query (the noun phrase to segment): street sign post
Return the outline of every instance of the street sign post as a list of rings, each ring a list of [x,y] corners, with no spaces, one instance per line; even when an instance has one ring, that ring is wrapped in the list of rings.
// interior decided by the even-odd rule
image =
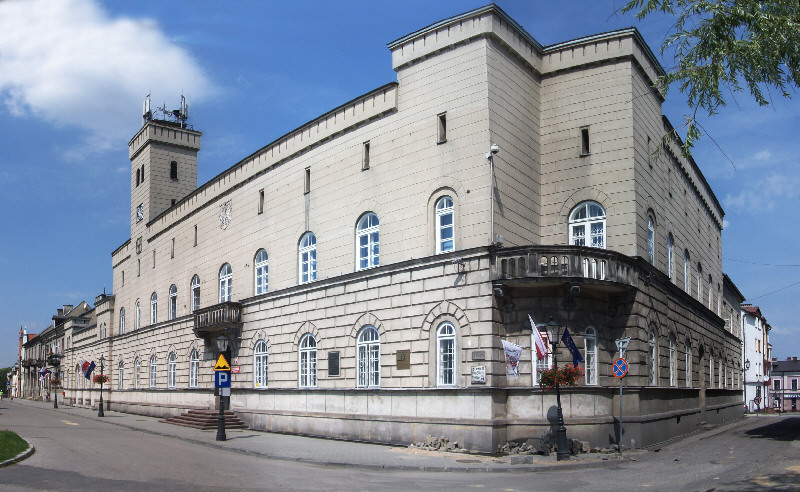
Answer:
[[[230,397],[231,375],[231,368],[223,354],[220,354],[214,367],[215,375],[215,388],[218,388],[219,402],[219,406],[218,423],[216,441],[226,441],[226,436],[225,429],[224,404],[223,397]]]
[[[215,388],[231,388],[231,371],[215,371]]]
[[[620,358],[616,359],[612,364],[612,372],[614,377],[618,378],[620,383],[619,406],[620,407],[618,449],[621,456],[622,452],[622,393],[623,389],[622,380],[627,374],[628,370],[628,365],[627,360],[623,358],[624,352],[631,338],[627,338],[615,340],[620,352]]]

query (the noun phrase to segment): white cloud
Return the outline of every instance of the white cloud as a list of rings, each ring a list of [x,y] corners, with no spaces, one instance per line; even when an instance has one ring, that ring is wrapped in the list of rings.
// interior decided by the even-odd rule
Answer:
[[[765,149],[760,151],[753,156],[753,159],[759,161],[769,161],[772,155],[770,151]]]
[[[214,90],[207,76],[189,53],[166,37],[154,21],[146,19],[112,18],[92,0],[27,0],[0,1],[0,99],[14,116],[39,118],[58,126],[75,126],[87,132],[81,148],[71,150],[80,154],[105,150],[130,137],[131,130],[136,128],[143,98],[152,91],[156,101],[162,99],[173,100],[176,108],[182,92],[191,103],[207,98]]]
[[[794,200],[800,183],[800,177],[780,174],[772,174],[755,181],[744,180],[745,186],[739,193],[734,195],[728,194],[723,201],[725,208],[737,209],[743,212],[770,212],[776,209],[782,200],[789,198]]]

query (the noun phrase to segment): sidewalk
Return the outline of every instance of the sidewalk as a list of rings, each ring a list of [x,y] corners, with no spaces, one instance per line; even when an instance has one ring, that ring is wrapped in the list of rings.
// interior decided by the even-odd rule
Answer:
[[[105,423],[162,436],[175,438],[201,445],[278,460],[302,462],[324,466],[371,469],[432,471],[495,472],[519,472],[569,470],[586,468],[620,462],[616,454],[583,454],[574,456],[568,461],[556,462],[556,455],[546,456],[531,455],[494,457],[483,455],[439,452],[395,446],[309,437],[249,430],[226,430],[227,441],[216,441],[216,430],[204,431],[161,422],[158,418],[110,411],[104,411],[104,418],[97,417],[97,410],[62,405],[54,410],[51,402],[32,401],[16,398],[11,404],[46,409],[67,416],[72,415],[85,418],[101,420]],[[648,452],[638,450],[623,453],[623,460]]]

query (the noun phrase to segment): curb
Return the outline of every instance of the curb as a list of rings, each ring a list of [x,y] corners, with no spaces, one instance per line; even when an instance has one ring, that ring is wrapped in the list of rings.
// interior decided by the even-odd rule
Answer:
[[[28,458],[35,452],[35,448],[32,443],[25,438],[20,436],[30,447],[16,456],[10,459],[0,462],[0,468],[10,466]]]

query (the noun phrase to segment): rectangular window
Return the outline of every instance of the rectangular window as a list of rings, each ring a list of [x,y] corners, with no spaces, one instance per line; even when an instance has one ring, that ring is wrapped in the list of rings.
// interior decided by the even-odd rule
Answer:
[[[153,269],[155,269],[156,265],[156,252],[157,251],[153,250]]]
[[[142,164],[141,169],[141,179],[142,183],[144,182],[145,178],[145,166],[146,165]]]
[[[442,143],[446,142],[447,137],[446,136],[446,113],[442,113],[438,115],[437,114],[438,130],[437,143]]]
[[[171,258],[174,258],[175,254],[175,238],[172,238],[171,243]]]
[[[196,224],[194,227],[194,238],[193,245],[196,247],[198,243],[198,227]]]
[[[259,191],[257,214],[262,214],[264,210],[264,200],[265,196],[264,189],[260,189]]]
[[[337,351],[329,351],[328,354],[328,377],[338,377],[340,374],[340,353]]]
[[[791,384],[791,389],[793,390],[797,390],[798,388],[798,380],[796,379],[792,379]]]
[[[310,167],[306,167],[304,173],[304,193],[306,194],[310,193],[310,177],[311,173],[310,171]]]
[[[585,127],[580,129],[581,135],[581,156],[589,155],[590,153],[589,127]]]
[[[125,273],[123,270],[121,273],[121,278],[122,286],[126,285],[125,284]]]
[[[653,165],[652,158],[652,148],[651,139],[648,135],[647,140],[647,161],[650,168],[652,169]]]
[[[171,199],[171,206],[174,206],[176,203],[176,199]]]
[[[780,390],[780,382],[782,381],[775,379],[773,382],[774,387],[773,385],[774,390]]]
[[[370,142],[368,141],[363,144],[362,166],[362,170],[366,170],[370,168]]]

